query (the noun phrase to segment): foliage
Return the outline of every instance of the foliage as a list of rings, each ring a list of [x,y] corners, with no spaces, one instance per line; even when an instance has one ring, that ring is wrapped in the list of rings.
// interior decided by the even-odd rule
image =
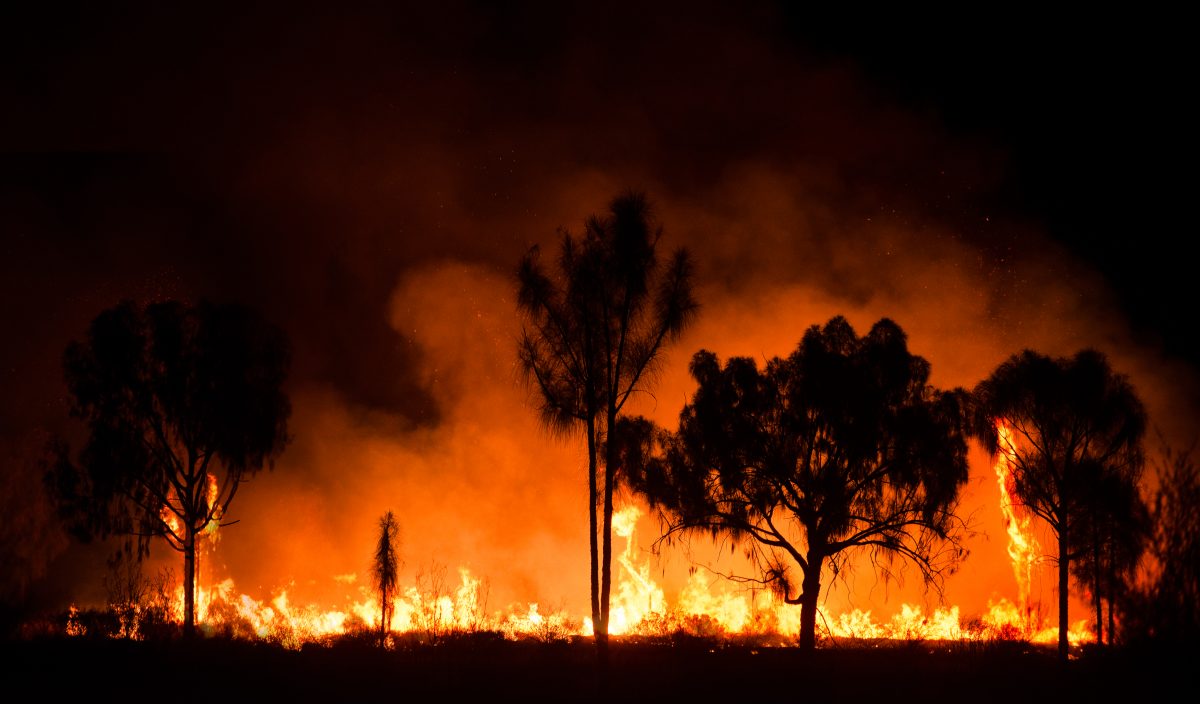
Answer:
[[[244,306],[170,301],[140,306],[127,301],[101,313],[91,322],[84,340],[71,343],[64,354],[64,373],[73,416],[87,423],[88,439],[76,460],[64,442],[57,442],[46,479],[62,514],[79,538],[124,534],[137,539],[139,556],[147,553],[151,539],[160,538],[184,555],[185,629],[193,629],[196,539],[201,532],[216,530],[242,482],[275,460],[286,445],[290,403],[283,389],[290,354],[284,334]]]
[[[399,536],[399,526],[392,511],[388,510],[379,520],[379,535],[372,565],[372,573],[374,584],[380,599],[380,636],[385,636],[390,631],[397,589],[398,572],[401,566],[397,556],[397,548]]]
[[[1152,524],[1153,538],[1151,542],[1149,580],[1145,587],[1132,595],[1134,604],[1129,625],[1134,637],[1143,641],[1149,639],[1164,647],[1194,650],[1200,642],[1200,467],[1195,460],[1194,447],[1185,452],[1174,450],[1165,445],[1157,463],[1158,485],[1152,504]]]
[[[741,540],[758,565],[762,580],[788,602],[802,604],[801,644],[813,648],[821,571],[827,563],[837,570],[851,553],[864,550],[887,575],[894,557],[916,566],[929,585],[939,588],[942,576],[965,555],[960,543],[967,526],[955,513],[959,489],[967,480],[965,391],[940,391],[928,385],[929,364],[908,351],[904,333],[893,321],[882,319],[860,338],[844,318],[834,317],[824,327],[812,326],[788,358],[772,358],[761,372],[753,359],[736,357],[722,365],[715,354],[702,350],[693,357],[690,370],[699,387],[681,413],[677,433],[661,431],[644,419],[625,420],[613,439],[628,484],[661,510],[667,537],[692,531]],[[793,584],[792,566],[801,568],[802,584]]]
[[[517,349],[524,380],[536,391],[537,405],[543,424],[552,431],[564,435],[583,429],[587,442],[591,609],[597,644],[602,658],[606,652],[611,584],[611,527],[616,469],[610,455],[605,457],[602,475],[597,451],[631,396],[645,390],[664,346],[678,337],[694,317],[697,306],[692,294],[692,262],[686,250],[676,250],[664,264],[656,254],[662,230],[653,224],[649,204],[643,193],[629,192],[612,199],[606,215],[589,217],[580,238],[563,231],[556,272],[546,270],[536,246],[520,261],[517,274],[517,304],[526,321]]]
[[[1087,544],[1083,528],[1091,521],[1096,536],[1130,530],[1136,509],[1130,487],[1137,487],[1143,462],[1142,443],[1146,422],[1145,409],[1128,379],[1112,370],[1104,354],[1088,348],[1069,358],[1052,358],[1028,349],[1009,358],[975,388],[977,432],[991,453],[1003,453],[1010,460],[1012,491],[1023,507],[1047,523],[1058,537],[1059,593],[1059,657],[1067,657],[1069,566],[1080,546]]]

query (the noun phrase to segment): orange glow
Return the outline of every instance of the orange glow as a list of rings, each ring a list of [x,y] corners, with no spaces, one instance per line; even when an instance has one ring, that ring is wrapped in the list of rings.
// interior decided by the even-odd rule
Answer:
[[[212,473],[208,473],[206,477],[205,496],[210,518],[198,533],[214,544],[218,539],[218,532],[222,515],[220,508],[215,506],[219,495],[219,488],[216,476]],[[171,534],[181,541],[184,537],[183,532],[183,526],[178,515],[183,510],[176,507],[179,503],[178,495],[172,487],[166,501],[159,512],[160,519]]]
[[[666,607],[663,591],[650,576],[650,565],[648,561],[641,564],[637,562],[636,524],[641,512],[639,508],[633,505],[614,512],[612,524],[615,535],[626,540],[625,550],[618,557],[620,572],[612,600],[609,632],[613,635],[627,634],[651,617],[665,615]],[[591,629],[590,618],[585,623],[589,633]]]
[[[176,536],[180,536],[182,526],[175,514],[169,503],[160,508],[160,518],[169,531]],[[172,489],[172,497],[175,495]]]
[[[78,607],[73,603],[69,608],[67,624],[65,630],[66,634],[73,637],[86,635],[87,631],[86,627],[81,624],[78,619]]]
[[[11,299],[47,307],[11,306],[12,329],[25,331],[3,359],[15,385],[12,439],[36,427],[76,439],[83,429],[67,414],[61,365],[64,344],[83,335],[86,321],[116,299],[219,298],[253,305],[291,337],[289,445],[277,461],[240,488],[227,513],[202,526],[196,569],[198,618],[209,628],[285,640],[282,633],[350,634],[378,622],[369,569],[376,517],[392,509],[404,528],[394,629],[436,637],[444,628],[492,628],[512,638],[590,634],[586,443],[580,430],[566,438],[542,427],[533,391],[520,385],[514,345],[521,326],[512,271],[528,246],[538,245],[549,262],[560,253],[561,227],[579,234],[615,193],[646,187],[662,234],[660,255],[685,245],[695,260],[699,317],[666,351],[627,410],[672,431],[697,385],[687,366],[696,350],[765,361],[790,354],[808,327],[844,314],[860,334],[884,316],[903,326],[911,351],[926,358],[937,389],[972,388],[1009,355],[1027,348],[1058,357],[1095,345],[1138,386],[1151,422],[1176,447],[1186,447],[1200,417],[1200,378],[1188,362],[1132,321],[1095,258],[1078,257],[1027,209],[1009,210],[1016,161],[993,135],[948,134],[935,111],[899,104],[852,61],[814,59],[775,38],[761,45],[738,20],[696,34],[669,32],[673,60],[613,79],[609,67],[643,66],[636,51],[614,64],[597,60],[570,34],[552,46],[570,49],[537,83],[533,110],[503,61],[462,71],[440,41],[426,71],[371,43],[392,34],[368,12],[315,37],[367,36],[331,62],[311,51],[320,67],[271,84],[297,99],[275,101],[257,87],[271,72],[238,69],[229,86],[256,115],[220,121],[229,101],[196,100],[174,80],[150,83],[169,90],[164,102],[141,90],[92,92],[142,102],[154,110],[123,110],[146,124],[63,129],[75,112],[35,127],[85,142],[133,139],[158,159],[87,168],[20,168],[9,232],[25,233],[3,260]],[[1034,637],[1055,617],[1044,526],[1013,506],[1004,458],[974,449],[962,512],[980,517],[965,563],[945,580],[944,603],[923,598],[912,570],[898,587],[863,561],[823,581],[817,631],[826,638],[891,637],[957,618],[962,633],[994,626],[1011,638]],[[691,555],[672,547],[659,562],[646,551],[658,534],[644,507],[612,549],[612,632],[629,638],[678,626],[694,633],[795,634],[801,609],[719,573],[750,574],[739,551],[704,543]],[[100,546],[87,562],[75,558],[49,504],[44,537],[24,513],[9,521],[14,547],[47,545],[29,558],[32,572],[64,583],[37,593],[61,612],[73,598],[83,610],[102,601]],[[595,111],[585,98],[589,87],[619,85],[628,77],[649,103]],[[416,570],[436,558],[446,565],[448,587],[418,584]],[[151,559],[180,573],[179,555],[155,539]],[[182,536],[183,522],[159,501],[153,498],[151,514]],[[75,219],[104,238],[82,249]],[[21,109],[67,105],[53,92]],[[192,496],[213,499],[220,471]],[[242,32],[253,55],[261,53],[261,32]],[[141,190],[136,184],[161,168],[164,180]],[[733,73],[689,72],[697,62]],[[203,61],[182,76],[209,75]],[[474,48],[471,31],[450,34]],[[707,100],[707,88],[737,99]],[[89,68],[90,59],[51,65]],[[151,35],[143,22],[122,28]]]
[[[1013,570],[1018,586],[1017,613],[1006,622],[1019,626],[1021,633],[1026,633],[1034,627],[1029,600],[1034,566],[1040,550],[1040,545],[1032,533],[1029,516],[1017,516],[1012,495],[1013,481],[1012,471],[1016,460],[1016,448],[1013,430],[1003,421],[997,423],[1000,451],[995,467],[1000,494],[1000,507],[1003,514],[1009,539],[1008,552],[1013,564]]]
[[[394,507],[403,525],[404,560],[393,631],[431,639],[456,629],[491,629],[509,638],[558,639],[592,633],[586,614],[587,541],[578,481],[588,466],[578,442],[550,441],[513,381],[511,331],[515,326],[509,279],[474,264],[441,264],[408,274],[396,285],[391,310],[393,328],[413,338],[431,362],[418,370],[443,412],[437,425],[412,427],[387,414],[356,410],[332,389],[308,384],[295,392],[296,438],[278,470],[244,486],[231,507],[243,518],[230,541],[200,541],[205,551],[196,611],[205,630],[292,644],[366,631],[378,625],[378,599],[371,594],[368,564],[373,515]],[[995,521],[986,528],[1006,534],[1007,554],[998,540],[973,544],[971,558],[948,583],[946,604],[932,604],[909,592],[884,604],[871,592],[873,573],[860,569],[860,583],[822,593],[819,638],[928,638],[957,637],[1041,640],[1053,614],[1039,610],[1036,573],[1042,568],[1031,524],[1013,512],[1004,453],[998,458],[973,460],[971,489]],[[692,558],[672,549],[662,570],[645,549],[657,535],[637,509],[625,507],[614,516],[612,632],[624,638],[680,631],[700,635],[755,635],[785,645],[799,632],[799,608],[704,569],[682,573]],[[670,428],[693,385],[685,359],[695,348],[713,348],[729,356],[787,353],[803,325],[846,310],[845,302],[797,285],[768,291],[751,305],[711,295],[712,306],[663,363],[656,402],[632,409]],[[849,310],[858,327],[893,313],[911,334],[911,348],[929,352],[940,386],[974,383],[1016,343],[1012,337],[962,336],[962,327],[920,312],[969,305],[970,296],[926,299],[923,287],[900,310],[880,302]],[[416,568],[431,556],[448,561],[450,578],[440,591],[417,583]],[[1052,338],[1025,337],[1018,342],[1057,352]],[[950,311],[952,320],[974,320],[974,313]],[[847,592],[866,602],[848,604]],[[1091,638],[1073,631],[1073,643]]]
[[[208,538],[211,543],[215,544],[218,539],[218,531],[222,514],[220,508],[215,506],[219,495],[219,489],[216,477],[211,473],[207,474],[206,496],[207,504],[210,508],[211,517],[202,530],[202,533]]]
[[[613,636],[664,636],[679,632],[708,637],[739,635],[760,637],[765,643],[789,645],[799,633],[799,608],[780,601],[768,591],[739,589],[730,582],[703,571],[694,571],[671,605],[653,576],[649,556],[639,559],[636,526],[642,510],[633,504],[614,512],[614,533],[626,542],[617,560],[611,622]],[[334,637],[378,630],[379,602],[356,575],[331,575],[332,582],[357,588],[358,597],[336,608],[295,604],[286,587],[261,600],[237,592],[232,578],[197,589],[197,616],[206,633],[265,640],[293,649],[308,643],[327,643]],[[452,633],[494,631],[509,639],[555,640],[592,634],[590,618],[577,619],[562,610],[546,613],[538,603],[518,603],[499,610],[487,611],[485,582],[465,568],[458,569],[458,585],[451,588],[433,580],[417,579],[397,600],[391,636],[408,633],[428,641]],[[920,605],[905,603],[888,620],[876,621],[870,610],[850,609],[833,615],[822,608],[818,620],[821,637],[833,639],[931,641],[1015,640],[1051,644],[1057,641],[1057,628],[1037,622],[1024,592],[1018,605],[1004,599],[989,604],[988,611],[964,623],[957,605],[927,611]],[[1087,620],[1074,623],[1068,635],[1073,646],[1090,641],[1093,637]],[[1012,550],[1017,574],[1029,574],[1026,553]],[[179,590],[173,606],[175,619],[182,618],[182,594]],[[83,633],[73,611],[68,629]]]

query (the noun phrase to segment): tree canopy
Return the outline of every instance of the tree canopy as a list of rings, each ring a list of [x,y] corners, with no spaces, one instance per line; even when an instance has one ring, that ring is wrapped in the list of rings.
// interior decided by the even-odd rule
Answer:
[[[160,302],[143,306],[127,301],[99,314],[91,323],[83,340],[71,343],[64,353],[64,373],[73,416],[87,423],[87,441],[76,459],[62,443],[46,478],[65,518],[80,537],[124,534],[136,537],[142,555],[155,537],[184,554],[185,631],[194,628],[194,590],[197,535],[220,525],[242,481],[274,462],[288,442],[289,399],[283,388],[290,357],[286,336],[248,307],[233,304]]]
[[[909,352],[902,328],[885,318],[860,338],[844,318],[836,316],[823,326],[812,326],[789,357],[771,359],[761,371],[753,358],[733,357],[722,366],[716,354],[701,349],[692,359],[690,370],[699,387],[681,413],[677,432],[661,431],[644,419],[629,419],[614,436],[623,474],[629,485],[662,511],[669,535],[696,531],[744,539],[761,571],[761,579],[779,592],[788,603],[801,604],[801,645],[813,648],[822,570],[828,564],[836,570],[854,550],[866,550],[878,566],[897,558],[914,564],[933,586],[965,555],[960,543],[967,526],[955,513],[960,488],[967,480],[967,437],[966,394],[961,390],[941,391],[928,385],[930,364]],[[798,589],[790,576],[791,565],[803,573]]]
[[[1059,651],[1065,659],[1068,651],[1068,604],[1070,563],[1081,546],[1087,546],[1088,535],[1075,535],[1076,529],[1091,523],[1098,536],[1103,523],[1129,523],[1136,508],[1128,487],[1136,487],[1143,463],[1142,440],[1146,425],[1146,411],[1127,377],[1113,371],[1103,353],[1087,348],[1068,358],[1053,358],[1028,349],[1002,362],[975,390],[977,431],[992,454],[1003,453],[1010,459],[1013,493],[1022,506],[1047,523],[1058,538],[1059,596]],[[1123,516],[1103,516],[1107,512],[1124,509]]]
[[[517,349],[523,377],[536,392],[536,403],[545,426],[564,435],[583,429],[589,458],[588,483],[591,607],[593,628],[600,657],[606,657],[611,583],[611,535],[615,463],[606,454],[602,472],[598,451],[632,394],[646,390],[662,349],[680,335],[697,313],[692,291],[692,261],[686,250],[678,249],[665,261],[659,259],[658,248],[662,230],[654,224],[649,200],[641,192],[627,192],[612,199],[605,215],[588,217],[581,237],[563,231],[556,269],[547,269],[536,246],[521,260],[517,274],[518,306],[526,321]]]
[[[1165,442],[1155,462],[1157,482],[1150,504],[1150,534],[1145,577],[1132,594],[1133,607],[1126,616],[1134,639],[1155,643],[1166,650],[1184,652],[1195,648],[1200,639],[1200,467],[1195,458],[1195,443],[1183,451],[1169,447]]]

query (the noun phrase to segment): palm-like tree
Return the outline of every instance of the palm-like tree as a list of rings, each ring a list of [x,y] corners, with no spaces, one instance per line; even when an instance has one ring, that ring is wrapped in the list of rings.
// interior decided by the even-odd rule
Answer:
[[[125,535],[138,539],[139,556],[145,555],[153,538],[160,538],[183,555],[184,633],[195,634],[198,540],[226,523],[229,507],[240,486],[264,468],[271,468],[290,440],[287,428],[291,407],[284,385],[291,359],[287,335],[253,310],[242,305],[164,301],[143,305],[125,301],[99,314],[90,324],[85,340],[70,343],[64,354],[64,374],[73,416],[88,423],[87,442],[76,459],[61,442],[45,477],[64,517],[81,537]]]
[[[616,464],[606,450],[601,473],[599,453],[606,437],[632,394],[645,390],[664,346],[679,337],[698,309],[692,293],[692,262],[686,250],[676,250],[665,263],[656,256],[662,229],[654,226],[649,205],[643,193],[629,192],[612,199],[606,215],[588,217],[581,237],[563,231],[556,272],[547,271],[535,246],[522,259],[517,271],[518,307],[526,320],[517,350],[524,379],[535,389],[542,422],[552,431],[565,436],[582,429],[586,437],[589,465],[588,478],[591,608],[594,633],[600,658],[606,657],[611,583],[611,527]]]
[[[399,526],[392,511],[388,510],[379,520],[380,532],[373,559],[372,572],[375,586],[379,593],[381,614],[380,623],[380,639],[385,638],[390,629],[398,580],[399,564],[397,553],[397,546],[399,535]]]

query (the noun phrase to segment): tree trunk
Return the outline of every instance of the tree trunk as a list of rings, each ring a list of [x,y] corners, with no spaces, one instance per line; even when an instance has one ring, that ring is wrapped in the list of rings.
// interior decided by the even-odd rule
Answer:
[[[601,534],[602,550],[601,567],[602,571],[600,600],[601,618],[604,636],[604,648],[601,656],[607,666],[610,601],[612,574],[611,566],[612,548],[611,528],[613,511],[614,475],[614,460],[616,449],[611,441],[606,443],[606,453],[604,473],[603,523]],[[615,413],[610,408],[606,421],[606,432],[611,433],[615,424]]]
[[[603,526],[601,534],[602,544],[602,559],[601,563],[602,573],[600,606],[601,610],[601,617],[605,625],[605,631],[607,635],[610,613],[611,575],[611,557],[612,551],[611,528],[613,511],[614,491],[613,460],[615,451],[610,441],[607,446],[604,474],[603,519]],[[612,427],[612,418],[608,427]]]
[[[196,530],[189,516],[185,523],[184,556],[184,618],[183,631],[186,638],[193,638],[195,631],[195,592],[196,570]]]
[[[1058,558],[1059,566],[1059,658],[1065,661],[1068,657],[1069,649],[1068,633],[1069,629],[1068,610],[1069,565],[1068,540],[1066,521],[1061,521],[1058,532],[1059,544],[1059,553]]]
[[[824,558],[810,552],[808,559],[808,567],[804,574],[800,598],[801,604],[801,619],[800,646],[801,650],[810,651],[815,649],[815,630],[820,588],[820,575]]]
[[[1108,641],[1110,645],[1115,644],[1115,623],[1114,608],[1117,595],[1116,564],[1115,546],[1112,541],[1116,540],[1115,536],[1112,536],[1108,545],[1109,557],[1107,566],[1108,588]]]
[[[1094,527],[1092,539],[1093,545],[1093,573],[1092,577],[1093,583],[1093,596],[1095,615],[1095,630],[1097,645],[1103,645],[1103,610],[1101,600],[1102,571],[1100,562],[1101,552],[1101,547],[1098,527]],[[1109,639],[1111,644],[1112,635],[1110,630]]]
[[[598,520],[597,453],[595,420],[593,416],[589,416],[586,424],[587,430],[589,470],[588,485],[589,490],[588,499],[590,560],[590,597],[594,639],[598,654],[607,647],[607,629],[602,629],[599,593],[599,565]]]
[[[379,634],[381,643],[385,642],[390,626],[392,603],[390,591],[385,586],[381,590],[381,609],[380,632]]]

